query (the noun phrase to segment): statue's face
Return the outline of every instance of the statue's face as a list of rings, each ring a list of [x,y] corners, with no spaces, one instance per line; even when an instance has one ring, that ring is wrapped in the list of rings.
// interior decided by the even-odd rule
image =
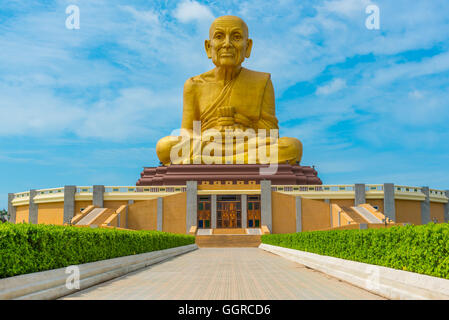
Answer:
[[[234,17],[236,18],[219,18],[215,20],[210,29],[210,39],[205,41],[206,52],[213,62],[218,67],[233,67],[241,65],[245,58],[250,56],[252,44],[252,40],[248,38],[248,32],[246,27],[241,19]]]

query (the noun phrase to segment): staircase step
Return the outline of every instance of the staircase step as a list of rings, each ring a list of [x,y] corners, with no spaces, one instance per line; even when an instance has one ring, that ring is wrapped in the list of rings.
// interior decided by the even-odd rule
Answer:
[[[368,221],[363,218],[360,214],[353,209],[354,208],[342,206],[341,209],[352,219],[357,223],[368,223]]]
[[[195,241],[198,247],[258,247],[261,242],[261,235],[244,235],[197,235]]]
[[[216,235],[227,235],[242,234],[246,234],[246,229],[240,228],[216,228],[218,229],[213,229],[213,234]]]

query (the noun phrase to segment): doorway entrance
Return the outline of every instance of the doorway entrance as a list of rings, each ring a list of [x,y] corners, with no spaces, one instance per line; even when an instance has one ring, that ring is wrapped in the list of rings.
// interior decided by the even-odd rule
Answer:
[[[199,196],[198,199],[198,207],[197,220],[197,224],[198,228],[211,228],[211,197],[209,196]]]
[[[260,228],[261,216],[260,195],[251,195],[253,196],[248,195],[247,219],[247,227],[250,228]]]
[[[217,196],[217,228],[241,228],[241,195],[223,195],[221,196]]]

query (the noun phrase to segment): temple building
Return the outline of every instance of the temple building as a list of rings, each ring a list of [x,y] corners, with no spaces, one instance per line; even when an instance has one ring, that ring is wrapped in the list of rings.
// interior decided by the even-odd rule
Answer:
[[[51,189],[33,190],[10,194],[8,210],[11,222],[21,222],[144,230],[156,230],[168,232],[194,234],[202,245],[217,246],[224,244],[246,246],[258,245],[262,233],[290,233],[316,230],[381,228],[403,223],[416,224],[449,222],[449,191],[431,189],[427,187],[400,186],[389,183],[381,184],[323,185],[314,167],[301,165],[303,146],[299,139],[292,137],[279,137],[273,84],[269,73],[250,70],[242,67],[243,60],[250,57],[253,43],[249,36],[248,27],[242,19],[234,16],[224,16],[216,19],[211,25],[205,47],[207,56],[214,63],[215,68],[186,80],[184,87],[180,136],[164,136],[156,143],[156,150],[161,166],[144,168],[135,186],[68,186]]]

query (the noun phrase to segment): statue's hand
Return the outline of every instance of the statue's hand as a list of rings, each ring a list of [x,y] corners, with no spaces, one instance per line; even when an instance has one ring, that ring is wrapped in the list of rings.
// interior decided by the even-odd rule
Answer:
[[[235,108],[232,106],[223,106],[217,109],[218,118],[217,123],[218,121],[218,126],[222,129],[232,129],[235,122],[234,116],[235,112]]]

